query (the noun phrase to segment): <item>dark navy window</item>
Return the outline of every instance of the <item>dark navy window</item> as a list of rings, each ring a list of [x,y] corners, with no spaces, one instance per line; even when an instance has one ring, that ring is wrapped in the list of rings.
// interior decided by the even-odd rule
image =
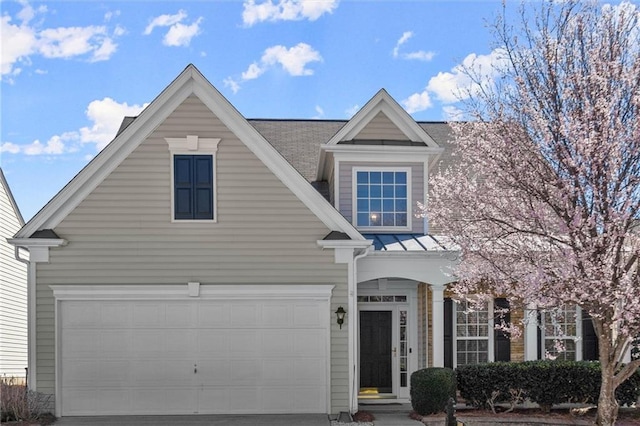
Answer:
[[[174,219],[179,220],[213,220],[213,203],[214,199],[213,182],[213,157],[210,155],[174,155]]]

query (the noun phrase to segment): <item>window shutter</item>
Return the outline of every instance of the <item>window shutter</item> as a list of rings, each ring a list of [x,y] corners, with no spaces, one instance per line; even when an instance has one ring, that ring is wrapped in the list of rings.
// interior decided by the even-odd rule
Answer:
[[[453,368],[453,353],[454,355],[453,346],[453,318],[454,312],[453,307],[453,302],[451,298],[445,298],[444,301],[444,348],[444,366],[446,367]]]
[[[193,219],[193,198],[194,198],[192,182],[193,174],[193,156],[185,155],[175,155],[174,160],[174,219]]]
[[[212,156],[203,156],[194,156],[194,175],[193,184],[194,196],[193,219],[213,219],[213,171]]]
[[[511,361],[510,344],[510,339],[508,335],[501,330],[494,330],[494,361]],[[496,298],[494,301],[495,310],[509,309],[509,303],[507,299],[503,298]],[[508,324],[510,321],[510,312],[507,312],[502,314],[502,318],[498,312],[494,316],[496,322],[503,320]]]
[[[582,356],[583,360],[599,360],[599,350],[597,337],[594,328],[593,323],[591,318],[586,311],[582,310],[582,330],[583,334],[582,338],[583,342],[583,349]]]

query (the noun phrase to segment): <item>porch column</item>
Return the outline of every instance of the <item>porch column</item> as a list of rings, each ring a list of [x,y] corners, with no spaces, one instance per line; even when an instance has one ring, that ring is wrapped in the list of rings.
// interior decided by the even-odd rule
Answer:
[[[525,310],[524,317],[524,357],[525,361],[538,360],[538,330],[537,311],[533,305],[528,305]]]
[[[432,297],[432,341],[431,341],[433,356],[433,367],[444,367],[444,286],[431,285]]]

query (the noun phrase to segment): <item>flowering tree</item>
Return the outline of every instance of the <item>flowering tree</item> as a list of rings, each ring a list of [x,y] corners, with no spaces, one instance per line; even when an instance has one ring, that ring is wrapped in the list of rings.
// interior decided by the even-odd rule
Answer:
[[[573,303],[590,315],[599,341],[599,357],[602,368],[602,384],[598,402],[597,425],[614,425],[619,411],[614,390],[640,367],[640,359],[624,365],[622,361],[635,336],[640,334],[639,232],[640,202],[640,11],[629,2],[613,6],[575,1],[561,2],[549,1],[533,11],[522,9],[522,25],[517,31],[501,16],[493,27],[499,41],[500,71],[489,81],[469,68],[469,77],[474,83],[466,104],[471,121],[453,124],[456,164],[432,177],[428,210],[425,214],[461,247],[463,257],[457,270],[458,282],[453,290],[460,295],[479,294],[507,296],[514,306],[547,309]]]

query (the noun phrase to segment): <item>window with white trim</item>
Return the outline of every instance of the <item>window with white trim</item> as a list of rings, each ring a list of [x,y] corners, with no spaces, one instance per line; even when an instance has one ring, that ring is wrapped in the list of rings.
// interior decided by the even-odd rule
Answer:
[[[454,324],[453,324],[455,344],[454,366],[482,363],[493,361],[494,357],[493,338],[493,314],[493,303],[489,302],[483,303],[473,303],[465,301],[455,304]]]
[[[200,138],[194,135],[189,135],[184,138],[165,138],[169,147],[171,162],[171,221],[176,222],[201,221],[214,223],[217,219],[216,208],[216,166],[215,162],[218,144],[221,139],[207,138]]]
[[[410,226],[411,217],[409,207],[411,203],[410,196],[410,183],[411,177],[410,168],[378,168],[374,169],[354,168],[354,220],[356,227],[374,229],[400,229],[407,230]]]
[[[557,308],[548,309],[541,312],[542,337],[543,345],[543,357],[547,358],[565,360],[582,360],[582,345],[578,344],[582,331],[581,311],[579,307],[568,305]]]

